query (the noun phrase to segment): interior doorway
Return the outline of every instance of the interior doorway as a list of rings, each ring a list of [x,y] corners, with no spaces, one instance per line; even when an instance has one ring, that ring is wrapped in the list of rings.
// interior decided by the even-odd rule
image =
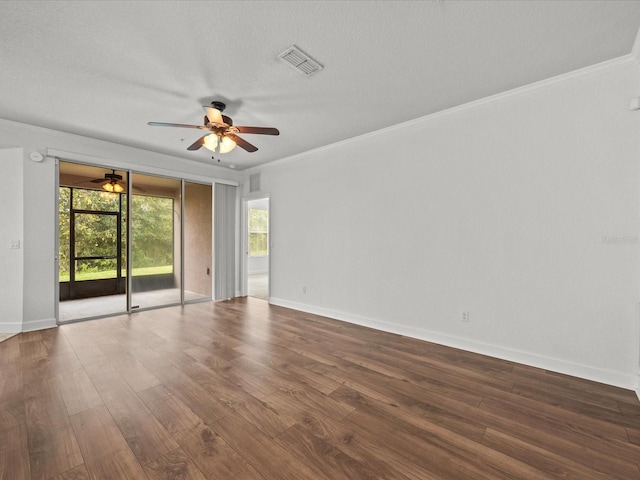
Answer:
[[[270,201],[269,197],[246,199],[245,208],[246,215],[245,219],[246,231],[245,265],[246,265],[245,277],[247,281],[247,295],[265,300],[269,300],[270,292],[270,237],[269,233],[270,215]]]

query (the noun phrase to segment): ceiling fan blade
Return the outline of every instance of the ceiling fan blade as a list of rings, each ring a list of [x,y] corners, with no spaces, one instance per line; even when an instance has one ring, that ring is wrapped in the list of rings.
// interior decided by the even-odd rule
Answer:
[[[143,193],[147,191],[143,188],[139,186],[134,184],[132,188],[134,192],[138,192]],[[124,190],[123,194],[127,192],[127,183],[123,182],[118,182],[118,183],[123,186]]]
[[[279,135],[280,131],[276,128],[264,127],[240,126],[236,126],[239,133],[253,134],[272,135]]]
[[[106,180],[104,179],[95,179],[93,180],[84,180],[76,182],[70,183],[72,182],[65,182],[64,185],[60,185],[62,186],[67,186],[72,187],[89,184],[94,183],[99,183],[106,182]]]
[[[258,148],[248,142],[240,137],[234,134],[228,133],[230,134],[226,134],[226,136],[232,139],[237,145],[238,146],[249,152],[254,152],[258,150]]]
[[[174,127],[186,128],[201,129],[207,129],[205,126],[201,126],[184,124],[166,123],[162,122],[148,122],[148,125],[153,126]]]
[[[203,146],[204,142],[204,139],[209,135],[206,135],[200,138],[195,142],[186,149],[191,151],[198,150]]]
[[[204,109],[206,113],[208,119],[211,123],[222,124],[224,123],[221,112],[218,110],[212,107],[203,106]]]

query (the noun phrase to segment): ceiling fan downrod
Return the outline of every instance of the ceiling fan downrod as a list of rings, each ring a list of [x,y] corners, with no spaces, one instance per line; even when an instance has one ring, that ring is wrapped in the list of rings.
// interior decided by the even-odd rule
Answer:
[[[211,102],[212,107],[220,111],[220,112],[224,111],[224,110],[226,107],[225,103],[218,101],[215,101]]]

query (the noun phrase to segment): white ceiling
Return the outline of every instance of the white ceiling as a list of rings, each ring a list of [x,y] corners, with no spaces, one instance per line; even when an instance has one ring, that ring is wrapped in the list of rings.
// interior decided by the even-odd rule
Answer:
[[[199,130],[147,126],[148,121],[201,124],[204,112],[201,107],[216,99],[227,103],[226,113],[239,125],[272,126],[280,128],[280,137],[244,135],[260,149],[252,154],[238,148],[222,157],[222,165],[232,164],[242,169],[350,138],[583,67],[630,53],[640,24],[640,2],[636,1],[209,1],[0,1],[0,117],[170,154],[200,162],[213,163],[209,151],[187,152],[186,148],[201,135]],[[294,43],[326,67],[314,76],[304,77],[277,60],[277,55]]]

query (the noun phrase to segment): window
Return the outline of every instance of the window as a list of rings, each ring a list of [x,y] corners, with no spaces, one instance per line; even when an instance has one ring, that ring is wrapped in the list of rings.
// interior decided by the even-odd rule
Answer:
[[[268,210],[249,208],[249,256],[265,256],[269,254],[268,249],[268,224],[269,214]]]

